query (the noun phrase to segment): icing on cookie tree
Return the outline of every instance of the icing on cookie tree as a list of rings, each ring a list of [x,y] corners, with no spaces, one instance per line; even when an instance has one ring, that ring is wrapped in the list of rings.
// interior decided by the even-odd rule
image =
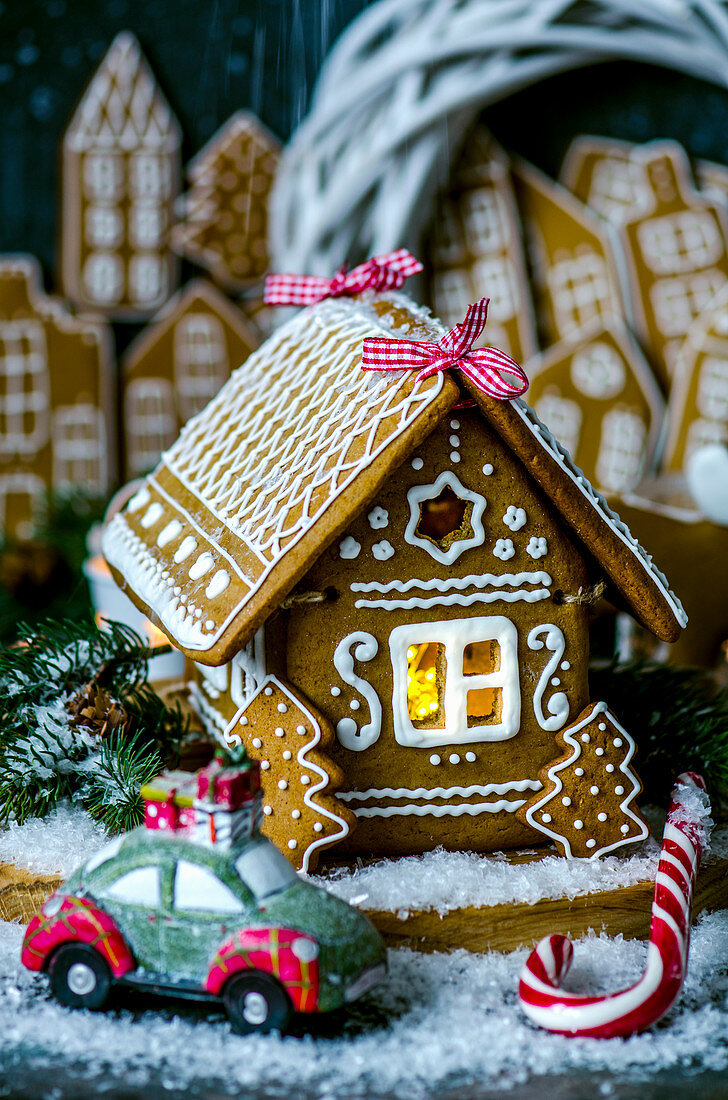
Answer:
[[[346,837],[353,827],[354,817],[334,796],[334,791],[341,785],[342,775],[324,752],[334,737],[333,730],[323,718],[294,694],[293,689],[270,675],[263,682],[256,693],[237,713],[223,735],[230,744],[243,743],[250,756],[260,761],[261,781],[264,793],[262,831],[285,853],[293,865],[305,872],[315,869],[320,851]],[[269,717],[275,713],[275,723]]]
[[[539,832],[553,839],[566,857],[595,858],[621,847],[645,839],[649,831],[633,804],[642,786],[631,766],[636,744],[608,710],[605,703],[601,702],[587,708],[576,723],[557,734],[556,739],[566,752],[541,775],[545,791],[529,801],[517,814]]]
[[[231,291],[236,292],[261,278],[269,268],[267,242],[267,206],[279,155],[279,144],[255,116],[242,110],[231,117],[190,162],[187,171],[191,186],[182,199],[184,218],[172,231],[173,246],[183,255],[208,269],[217,282]]]

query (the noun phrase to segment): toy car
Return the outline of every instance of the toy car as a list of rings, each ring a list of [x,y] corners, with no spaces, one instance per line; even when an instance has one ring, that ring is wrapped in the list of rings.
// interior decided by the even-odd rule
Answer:
[[[299,877],[282,854],[257,832],[229,849],[195,843],[181,835],[140,828],[109,843],[81,867],[48,900],[26,928],[21,962],[32,971],[47,971],[55,998],[65,1006],[98,1009],[104,1005],[114,982],[175,996],[221,1000],[237,1033],[285,1031],[293,1012],[318,1013],[336,1009],[358,998],[382,980],[386,973],[386,953],[380,937],[366,917],[344,902]]]

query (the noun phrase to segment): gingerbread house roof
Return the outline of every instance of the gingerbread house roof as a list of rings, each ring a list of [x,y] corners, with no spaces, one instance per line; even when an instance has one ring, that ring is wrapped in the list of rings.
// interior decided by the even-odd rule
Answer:
[[[123,31],[116,36],[90,81],[69,124],[65,139],[66,145],[78,152],[101,147],[118,147],[131,150],[141,146],[158,150],[176,149],[181,140],[180,128],[143,55],[138,41],[130,31]]]
[[[126,509],[112,520],[104,534],[103,551],[115,575],[137,605],[159,623],[179,647],[201,662],[215,665],[228,659],[248,640],[323,551],[376,494],[393,469],[416,449],[461,395],[451,376],[439,374],[418,382],[411,373],[372,374],[361,370],[361,348],[365,337],[388,334],[435,341],[445,332],[440,324],[400,294],[364,300],[332,299],[298,313],[248,359],[201,414],[192,419]],[[472,389],[483,414],[554,503],[564,519],[606,573],[634,614],[661,639],[675,640],[685,622],[684,611],[645,552],[523,401],[497,402]]]

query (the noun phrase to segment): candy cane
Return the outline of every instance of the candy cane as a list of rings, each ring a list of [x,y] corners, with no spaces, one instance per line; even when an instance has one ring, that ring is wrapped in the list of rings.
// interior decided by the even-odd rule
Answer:
[[[531,953],[520,976],[519,997],[524,1010],[531,1020],[548,1030],[564,1034],[603,1038],[628,1036],[651,1026],[669,1010],[677,998],[684,980],[688,955],[693,889],[703,849],[708,844],[710,827],[710,806],[702,777],[686,771],[676,780],[663,837],[661,856],[656,877],[646,969],[640,981],[624,991],[598,996],[583,996],[561,990],[560,986],[570,967],[573,955],[573,945],[565,936],[553,934],[543,939]]]

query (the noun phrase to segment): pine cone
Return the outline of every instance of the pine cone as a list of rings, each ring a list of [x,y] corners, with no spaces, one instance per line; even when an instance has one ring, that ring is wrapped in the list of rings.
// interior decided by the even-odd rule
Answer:
[[[128,729],[131,719],[123,705],[95,682],[91,681],[81,689],[66,705],[71,717],[70,724],[74,727],[83,727],[89,730],[101,740],[116,731]]]

